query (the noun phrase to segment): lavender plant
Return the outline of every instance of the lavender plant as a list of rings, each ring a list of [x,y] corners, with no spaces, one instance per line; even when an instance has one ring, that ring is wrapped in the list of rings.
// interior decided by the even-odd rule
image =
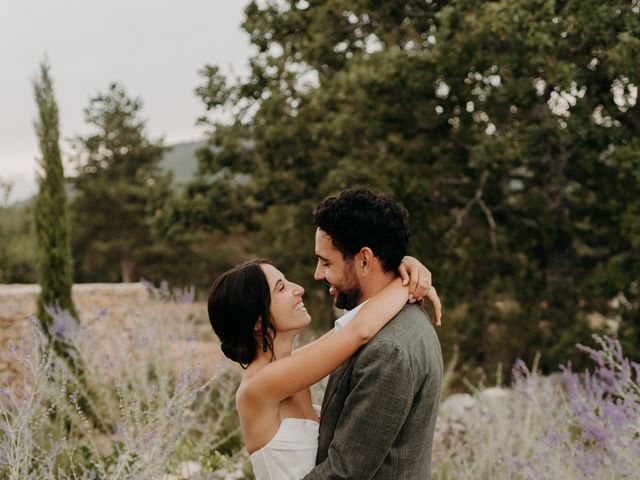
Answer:
[[[64,312],[52,311],[51,334],[70,345],[84,366],[81,379],[54,351],[37,323],[33,321],[33,334],[14,345],[15,354],[25,373],[21,383],[3,387],[0,391],[0,477],[11,479],[157,479],[184,471],[186,462],[198,462],[198,475],[222,478],[220,474],[235,475],[226,470],[242,471],[246,458],[241,448],[232,397],[237,385],[237,374],[222,367],[207,378],[194,353],[193,320],[184,321],[163,308],[164,314],[139,322],[135,329],[114,329],[105,309],[91,322],[81,325]],[[82,399],[88,400],[97,420],[88,417]]]
[[[587,353],[596,364],[594,371],[580,376],[572,372],[570,368],[563,368],[563,375],[567,392],[568,404],[575,428],[572,432],[575,448],[575,460],[578,468],[585,478],[632,478],[640,473],[640,365],[624,357],[620,343],[612,338],[593,336],[600,347],[600,351],[578,344],[579,349]]]
[[[233,402],[239,376],[233,371],[220,366],[212,375],[206,375],[197,358],[196,320],[163,301],[150,317],[118,324],[104,308],[92,321],[80,323],[62,311],[52,311],[51,336],[66,343],[83,364],[82,378],[52,349],[37,322],[32,322],[32,334],[11,346],[25,373],[20,382],[0,388],[0,479],[35,479],[233,479],[251,478],[241,441]],[[566,366],[557,374],[545,377],[538,373],[535,362],[530,370],[522,361],[513,366],[514,380],[510,389],[494,388],[474,391],[473,395],[451,395],[442,405],[434,447],[433,478],[469,480],[498,479],[532,480],[557,479],[633,479],[640,470],[640,366],[626,359],[617,339],[595,337],[598,349],[578,345],[595,363],[592,371],[579,373]],[[95,414],[95,418],[86,416],[87,407]]]
[[[193,302],[195,298],[195,287],[191,286],[180,288],[170,288],[169,283],[165,280],[162,281],[158,287],[157,287],[151,282],[141,277],[140,282],[146,289],[151,298],[164,301],[173,301],[179,304],[188,304]]]
[[[0,387],[0,472],[3,478],[14,480],[29,478],[35,473],[41,478],[53,478],[53,458],[59,451],[65,440],[54,442],[52,432],[47,432],[42,418],[49,413],[48,409],[43,411],[44,405],[40,405],[39,393],[45,389],[52,367],[52,348],[43,352],[34,347],[45,341],[42,334],[36,327],[30,339],[24,339],[18,344],[10,342],[10,348],[28,375],[24,381],[10,389],[4,386]]]
[[[522,361],[513,366],[514,380],[511,390],[494,388],[476,392],[473,396],[459,396],[443,402],[434,447],[433,478],[466,480],[499,479],[533,480],[558,479],[586,479],[611,480],[637,478],[640,467],[640,366],[625,358],[619,342],[613,338],[593,336],[600,348],[596,350],[580,345],[579,349],[587,353],[596,363],[592,372],[574,373],[569,366],[562,367],[562,374],[542,377],[534,366],[530,371]]]

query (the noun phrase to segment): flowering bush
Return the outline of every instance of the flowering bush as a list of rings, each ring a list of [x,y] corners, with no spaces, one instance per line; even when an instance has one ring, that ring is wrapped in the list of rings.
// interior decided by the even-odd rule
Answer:
[[[11,346],[26,375],[21,381],[0,389],[0,477],[10,479],[92,479],[245,478],[244,467],[247,458],[243,452],[234,407],[234,394],[237,387],[237,374],[221,367],[213,376],[206,377],[191,348],[194,329],[193,321],[167,314],[141,321],[135,329],[115,329],[103,319],[109,314],[103,309],[94,321],[82,326],[64,312],[53,311],[52,337],[67,343],[76,367],[73,371],[63,356],[58,355],[34,321],[31,337],[22,339]]]
[[[443,402],[434,447],[433,479],[499,479],[543,480],[560,479],[624,479],[639,478],[640,464],[640,366],[625,358],[618,340],[593,336],[601,348],[597,350],[579,345],[597,364],[592,372],[576,373],[568,366],[562,367],[562,373],[543,378],[535,369],[529,370],[522,361],[514,365],[514,382],[510,390],[494,388],[476,392],[473,396],[454,396]]]
[[[64,312],[52,311],[51,337],[67,344],[75,369],[49,343],[34,321],[31,336],[11,345],[15,356],[22,364],[25,375],[21,381],[0,388],[0,479],[162,479],[235,479],[252,478],[242,444],[233,401],[239,375],[223,367],[208,375],[197,361],[195,332],[203,326],[182,311],[170,308],[166,287],[155,297],[163,301],[152,315],[121,325],[108,320],[111,314],[103,308],[92,321],[80,325]],[[463,480],[626,479],[637,478],[640,470],[640,366],[625,358],[619,343],[615,339],[594,337],[600,349],[578,346],[596,362],[592,372],[576,373],[567,365],[560,373],[545,377],[519,361],[514,367],[514,381],[511,389],[495,388],[475,391],[473,395],[452,394],[442,403],[434,445],[433,478]],[[171,299],[180,301],[182,292],[172,292]],[[322,387],[313,391],[319,401]]]

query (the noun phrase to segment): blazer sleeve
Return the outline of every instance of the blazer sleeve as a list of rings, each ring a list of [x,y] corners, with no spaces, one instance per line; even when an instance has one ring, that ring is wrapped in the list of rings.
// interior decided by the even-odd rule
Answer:
[[[373,478],[387,456],[410,410],[413,400],[413,382],[409,359],[406,353],[394,343],[379,341],[367,345],[361,352],[354,365],[351,380],[351,390],[346,400],[332,441],[328,450],[328,457],[303,478],[307,480],[368,479]]]

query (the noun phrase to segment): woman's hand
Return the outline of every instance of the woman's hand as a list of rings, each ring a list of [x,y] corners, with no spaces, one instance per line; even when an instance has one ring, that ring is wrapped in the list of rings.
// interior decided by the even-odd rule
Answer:
[[[405,255],[398,270],[403,285],[409,286],[410,302],[419,301],[422,305],[423,297],[427,297],[434,306],[435,316],[435,324],[440,327],[441,323],[442,305],[436,290],[432,284],[432,277],[431,273],[423,264],[413,257]]]

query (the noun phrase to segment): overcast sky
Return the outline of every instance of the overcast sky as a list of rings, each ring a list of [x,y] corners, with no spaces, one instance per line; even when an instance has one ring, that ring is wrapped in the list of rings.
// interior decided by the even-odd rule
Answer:
[[[49,61],[60,113],[61,137],[67,138],[88,132],[81,110],[87,106],[89,97],[105,90],[112,81],[122,82],[130,95],[140,96],[144,102],[143,111],[151,137],[164,136],[168,143],[200,138],[203,130],[195,126],[195,119],[205,111],[193,94],[194,89],[201,82],[197,72],[207,63],[219,64],[226,72],[245,73],[250,52],[248,37],[240,28],[245,0],[101,0],[1,0],[0,5],[0,178],[14,183],[12,200],[23,199],[34,193],[38,149],[33,127],[36,112],[31,83],[39,63],[46,55]]]

